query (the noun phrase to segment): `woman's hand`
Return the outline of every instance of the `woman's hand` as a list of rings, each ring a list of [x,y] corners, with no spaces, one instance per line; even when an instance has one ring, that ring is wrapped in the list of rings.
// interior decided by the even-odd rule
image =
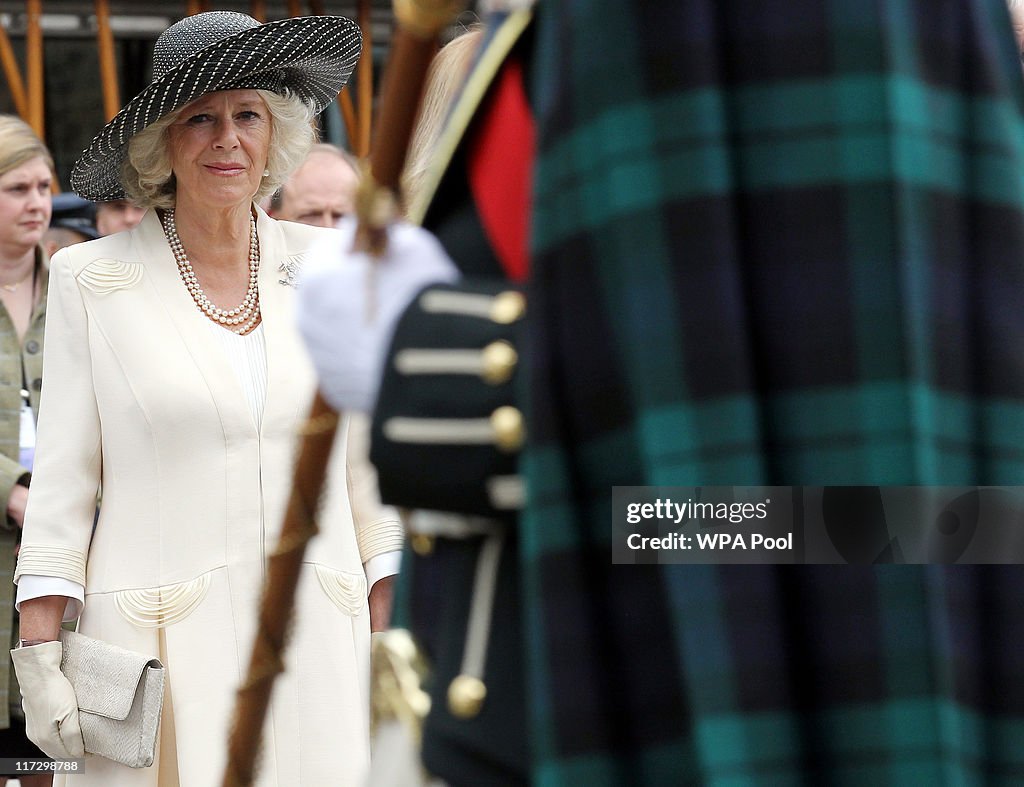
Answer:
[[[56,758],[84,757],[84,745],[79,724],[77,699],[73,687],[60,670],[62,643],[58,641],[62,619],[68,600],[66,596],[43,596],[23,601],[20,606],[20,636],[22,640],[40,643],[11,650],[11,656],[20,685],[26,718],[26,731],[29,738],[49,756]]]
[[[58,641],[48,641],[33,646],[16,648],[10,652],[22,693],[26,722],[26,735],[49,757],[66,759],[84,756],[85,750],[80,726],[78,704],[74,689],[60,670],[62,643]]]
[[[7,509],[7,515],[8,519],[19,528],[23,528],[25,512],[28,498],[28,488],[20,484],[15,484],[12,488],[8,498]]]
[[[378,632],[387,630],[390,624],[390,619],[393,595],[394,575],[383,578],[374,583],[370,591],[368,598],[371,632]]]
[[[66,596],[49,595],[23,600],[19,606],[20,618],[20,635],[21,639],[33,641],[49,641],[58,639],[64,614],[68,601]]]

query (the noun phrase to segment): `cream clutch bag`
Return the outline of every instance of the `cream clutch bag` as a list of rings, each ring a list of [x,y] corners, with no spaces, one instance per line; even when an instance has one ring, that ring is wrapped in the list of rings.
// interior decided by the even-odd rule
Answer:
[[[86,752],[104,757],[134,768],[148,767],[153,763],[163,700],[165,669],[159,660],[75,632],[61,631],[60,637],[63,647],[61,669],[75,690],[79,707],[79,719]]]

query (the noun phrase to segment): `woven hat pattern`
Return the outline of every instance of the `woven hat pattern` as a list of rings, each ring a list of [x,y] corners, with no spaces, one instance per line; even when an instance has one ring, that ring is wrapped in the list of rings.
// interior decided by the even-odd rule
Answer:
[[[159,38],[154,49],[154,80],[110,121],[77,160],[71,175],[71,185],[78,194],[93,201],[109,201],[126,197],[120,178],[130,138],[163,116],[213,91],[254,87],[294,95],[318,112],[335,99],[354,69],[361,49],[361,33],[356,23],[342,17],[320,16],[297,17],[261,24],[247,15],[228,11],[212,11],[188,17],[171,26]]]

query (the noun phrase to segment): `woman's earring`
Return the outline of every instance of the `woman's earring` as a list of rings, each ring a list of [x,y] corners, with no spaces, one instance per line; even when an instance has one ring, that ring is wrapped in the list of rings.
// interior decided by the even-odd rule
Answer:
[[[263,175],[264,178],[269,177],[270,173],[269,169],[265,169]]]

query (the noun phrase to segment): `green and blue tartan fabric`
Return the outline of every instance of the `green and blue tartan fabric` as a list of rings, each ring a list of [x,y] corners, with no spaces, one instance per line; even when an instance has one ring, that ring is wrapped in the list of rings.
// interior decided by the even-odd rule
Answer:
[[[531,752],[535,785],[1024,785],[1024,569],[1016,566],[759,567],[612,566],[609,546],[612,485],[1020,485],[1024,476],[1024,83],[1003,0],[675,0],[540,2],[531,85],[538,130],[526,392],[530,438],[522,461],[530,494],[519,532]]]

